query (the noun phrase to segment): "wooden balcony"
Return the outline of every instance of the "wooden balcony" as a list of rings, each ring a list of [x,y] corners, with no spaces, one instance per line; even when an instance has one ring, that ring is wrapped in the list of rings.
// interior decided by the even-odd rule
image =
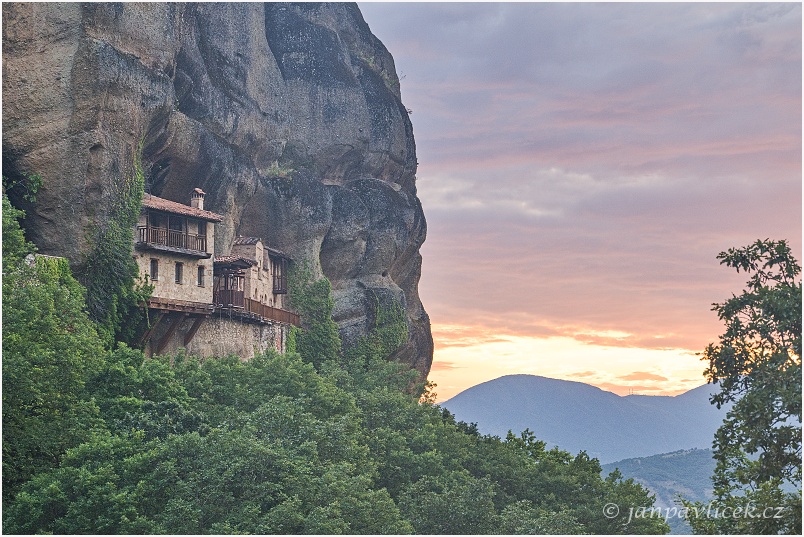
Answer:
[[[165,251],[187,255],[194,257],[207,258],[212,255],[206,252],[207,245],[207,237],[203,235],[192,234],[181,231],[158,227],[144,226],[138,226],[138,236],[137,247],[144,249],[152,249]]]
[[[215,291],[214,304],[216,310],[227,310],[234,315],[244,320],[248,320],[261,323],[269,322],[277,322],[296,326],[300,326],[300,317],[296,314],[279,308],[275,308],[254,300],[245,297],[243,291],[221,289]]]
[[[300,326],[300,320],[297,314],[284,310],[266,305],[258,301],[246,298],[245,301],[245,308],[246,312],[256,315],[265,319],[296,326]]]
[[[224,289],[216,289],[214,292],[214,296],[213,300],[216,308],[244,308],[245,302],[244,291]]]
[[[191,314],[210,315],[213,311],[213,304],[208,304],[182,300],[157,297],[149,297],[146,302],[148,307],[152,309],[168,312],[181,312]]]

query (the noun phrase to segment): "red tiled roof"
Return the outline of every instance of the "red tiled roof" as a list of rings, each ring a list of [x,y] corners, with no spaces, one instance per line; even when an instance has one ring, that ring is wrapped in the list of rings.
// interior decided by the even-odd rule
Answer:
[[[214,257],[214,263],[233,263],[242,262],[246,263],[251,266],[258,264],[256,261],[246,258],[239,256],[229,255],[227,256]]]
[[[280,251],[268,247],[264,247],[264,250],[268,252],[269,256],[281,257],[292,261],[292,259],[286,254]]]
[[[233,245],[254,245],[262,239],[255,237],[248,237],[238,236],[234,241]]]
[[[254,245],[263,239],[256,237],[248,237],[238,236],[234,241],[233,245]],[[282,252],[264,245],[264,250],[268,252],[269,256],[282,257],[289,260],[292,258]]]
[[[142,207],[197,218],[208,221],[219,222],[223,220],[223,216],[209,211],[199,209],[186,205],[158,197],[148,194],[144,194],[143,197]]]

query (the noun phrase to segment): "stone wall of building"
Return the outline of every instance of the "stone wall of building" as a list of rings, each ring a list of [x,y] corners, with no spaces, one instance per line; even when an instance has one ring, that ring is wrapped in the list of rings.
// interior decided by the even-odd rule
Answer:
[[[151,296],[158,298],[196,302],[211,305],[213,301],[213,259],[179,258],[172,254],[152,250],[142,251],[135,250],[134,257],[137,263],[140,276],[148,275],[148,284],[155,286]],[[176,283],[176,263],[182,263],[182,283]],[[158,277],[154,280],[152,272],[152,260],[156,260],[158,264]],[[198,268],[201,267],[204,271],[203,280],[199,282]]]
[[[272,259],[262,241],[256,238],[238,238],[234,243],[231,250],[231,255],[239,256],[249,259],[254,260],[257,264],[246,270],[245,285],[245,297],[259,301],[269,306],[282,309],[286,308],[285,294],[274,293],[274,277],[282,272],[277,258]]]
[[[148,283],[154,287],[151,296],[165,299],[189,301],[207,304],[213,304],[213,257],[203,258],[183,256],[170,252],[165,252],[152,249],[141,249],[135,248],[133,254],[138,267],[140,277],[148,276]],[[208,253],[214,244],[214,233],[215,225],[211,224],[206,225],[207,243]],[[176,282],[176,263],[182,263],[182,274],[181,283]],[[152,260],[156,260],[158,264],[158,274],[155,279],[152,273]],[[141,214],[138,221],[137,227],[145,226],[147,221],[145,214]],[[203,277],[199,279],[199,267],[203,268]],[[135,243],[138,239],[137,229],[135,230]]]
[[[160,354],[174,354],[183,348],[191,355],[206,357],[236,355],[245,361],[270,348],[285,353],[289,326],[277,323],[258,324],[245,322],[229,317],[225,312],[205,317],[190,342],[185,346],[184,342],[195,321],[193,317],[184,318]],[[146,354],[151,355],[156,353],[158,343],[169,329],[172,319],[181,314],[171,313],[169,318],[165,318],[154,332],[146,347]]]

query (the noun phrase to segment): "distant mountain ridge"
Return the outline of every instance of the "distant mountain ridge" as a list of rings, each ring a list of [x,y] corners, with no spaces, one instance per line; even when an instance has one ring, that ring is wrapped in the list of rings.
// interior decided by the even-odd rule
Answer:
[[[503,436],[510,430],[517,434],[527,428],[534,432],[537,438],[572,453],[583,450],[603,463],[682,450],[711,447],[713,436],[726,414],[727,408],[718,409],[709,403],[709,397],[717,388],[711,385],[705,385],[676,396],[649,396],[637,395],[621,396],[584,383],[529,375],[509,375],[477,385],[440,404],[455,415],[458,420],[476,424],[482,433]]]

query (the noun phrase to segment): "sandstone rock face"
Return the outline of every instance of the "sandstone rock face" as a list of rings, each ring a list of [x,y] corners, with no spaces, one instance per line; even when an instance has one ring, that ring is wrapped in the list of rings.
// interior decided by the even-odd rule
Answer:
[[[26,222],[29,236],[43,253],[68,257],[75,266],[81,264],[93,226],[103,225],[122,182],[132,174],[135,156],[141,151],[148,193],[186,203],[194,186],[207,191],[206,208],[226,216],[216,231],[216,251],[228,251],[237,235],[256,236],[297,260],[306,260],[332,281],[336,304],[334,317],[347,344],[366,333],[374,324],[377,308],[400,304],[406,312],[410,337],[397,356],[426,375],[433,357],[429,320],[417,293],[426,224],[415,186],[416,156],[411,123],[401,100],[392,56],[371,33],[355,4],[255,4],[252,3],[147,4],[3,3],[3,173],[35,172],[42,176],[43,186]]]

